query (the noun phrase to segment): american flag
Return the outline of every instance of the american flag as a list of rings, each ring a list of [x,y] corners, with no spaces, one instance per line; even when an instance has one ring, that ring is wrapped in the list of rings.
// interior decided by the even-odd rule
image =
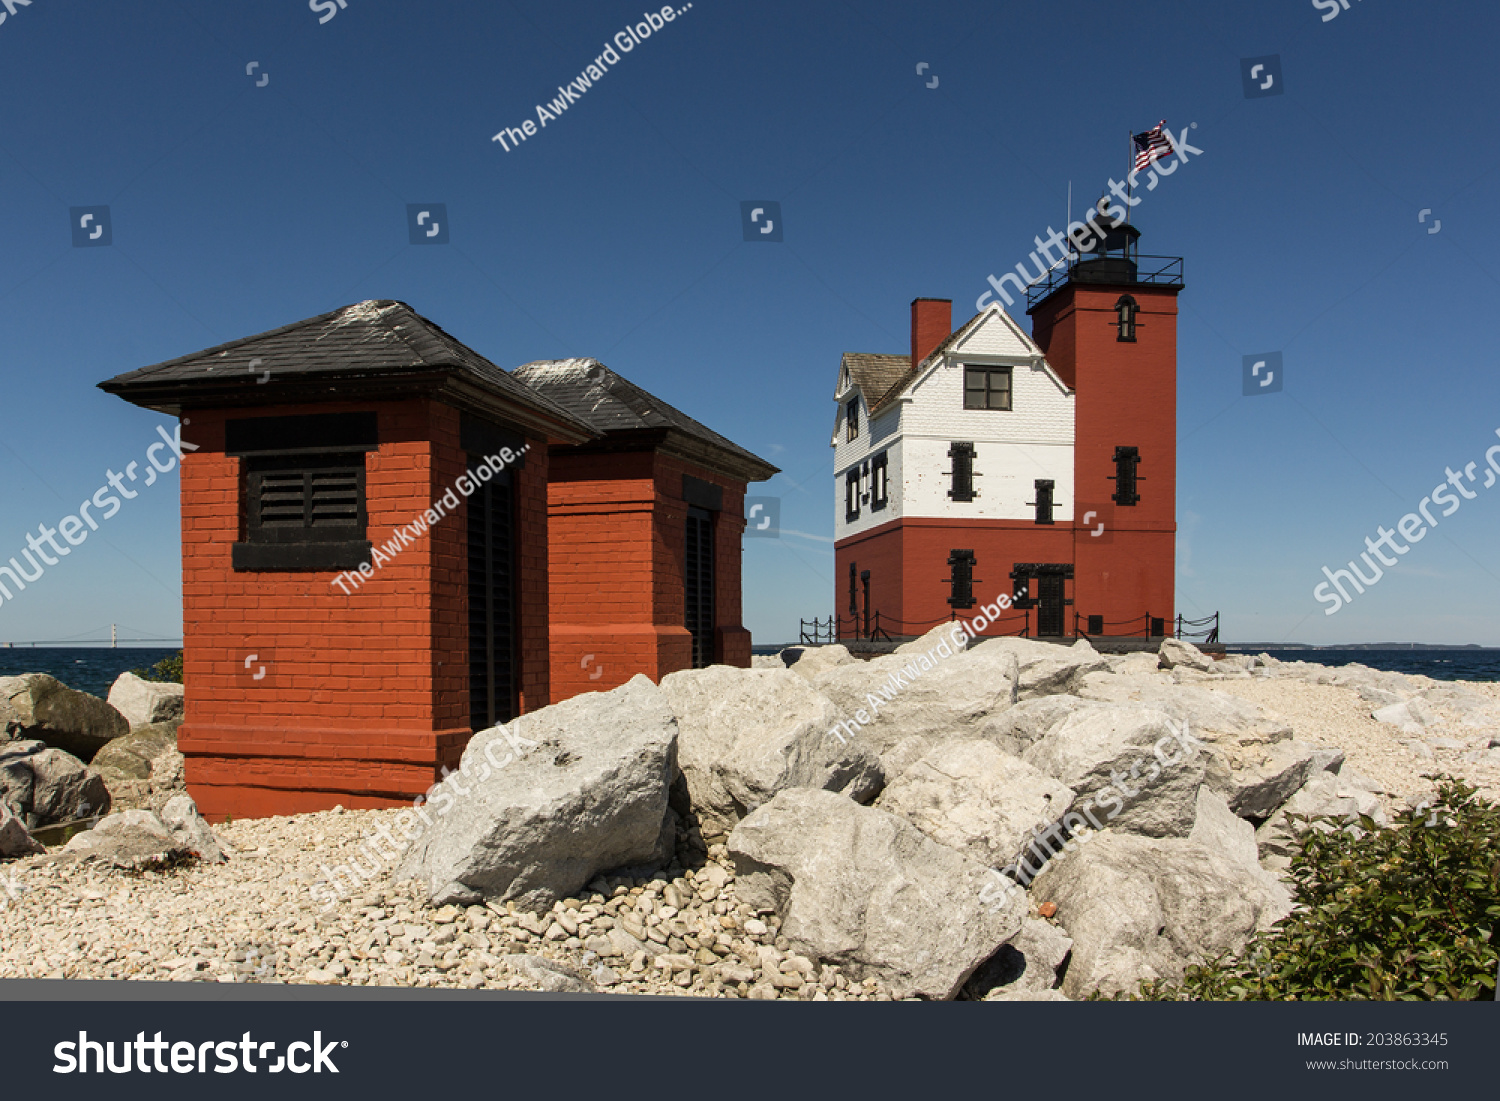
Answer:
[[[1134,170],[1139,171],[1146,168],[1159,159],[1174,152],[1169,136],[1164,132],[1167,122],[1163,121],[1153,130],[1134,135],[1133,141],[1136,152]]]

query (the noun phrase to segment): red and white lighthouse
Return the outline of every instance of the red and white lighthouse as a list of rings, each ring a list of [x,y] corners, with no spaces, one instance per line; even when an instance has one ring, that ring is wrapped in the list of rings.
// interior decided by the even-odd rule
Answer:
[[[966,618],[1001,594],[1013,594],[1016,610],[985,633],[1044,636],[1164,634],[1174,615],[1176,428],[1176,297],[1183,287],[1181,259],[1139,256],[1134,226],[1110,227],[1096,247],[1029,289],[1030,336],[994,301],[955,330],[948,300],[913,301],[911,355],[844,354],[835,398],[836,606],[842,638],[881,630],[892,636],[917,635],[951,618]]]

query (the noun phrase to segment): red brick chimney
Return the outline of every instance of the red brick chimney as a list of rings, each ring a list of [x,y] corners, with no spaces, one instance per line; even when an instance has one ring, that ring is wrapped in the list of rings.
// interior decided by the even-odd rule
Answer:
[[[911,303],[911,362],[914,369],[945,340],[952,334],[952,301],[944,299],[918,298]]]

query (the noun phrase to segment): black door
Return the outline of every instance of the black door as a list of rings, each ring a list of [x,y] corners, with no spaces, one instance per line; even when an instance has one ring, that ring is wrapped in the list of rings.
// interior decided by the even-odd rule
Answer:
[[[509,469],[481,485],[468,499],[469,654],[471,727],[475,732],[512,720],[516,712],[513,494]],[[470,456],[470,478],[478,483],[472,472],[480,460]]]
[[[692,667],[702,668],[714,663],[714,547],[712,513],[696,507],[689,507],[686,532],[685,605],[685,625],[692,637]]]
[[[1056,637],[1064,634],[1064,625],[1065,577],[1059,573],[1044,573],[1037,578],[1039,591],[1037,621],[1037,634],[1046,637]]]

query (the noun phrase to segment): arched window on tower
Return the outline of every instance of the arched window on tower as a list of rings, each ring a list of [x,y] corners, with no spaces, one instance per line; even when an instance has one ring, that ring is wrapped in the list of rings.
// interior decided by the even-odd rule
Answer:
[[[1135,342],[1136,338],[1137,317],[1139,310],[1138,304],[1132,296],[1126,295],[1120,297],[1115,305],[1115,310],[1117,314],[1117,341],[1124,342]]]

